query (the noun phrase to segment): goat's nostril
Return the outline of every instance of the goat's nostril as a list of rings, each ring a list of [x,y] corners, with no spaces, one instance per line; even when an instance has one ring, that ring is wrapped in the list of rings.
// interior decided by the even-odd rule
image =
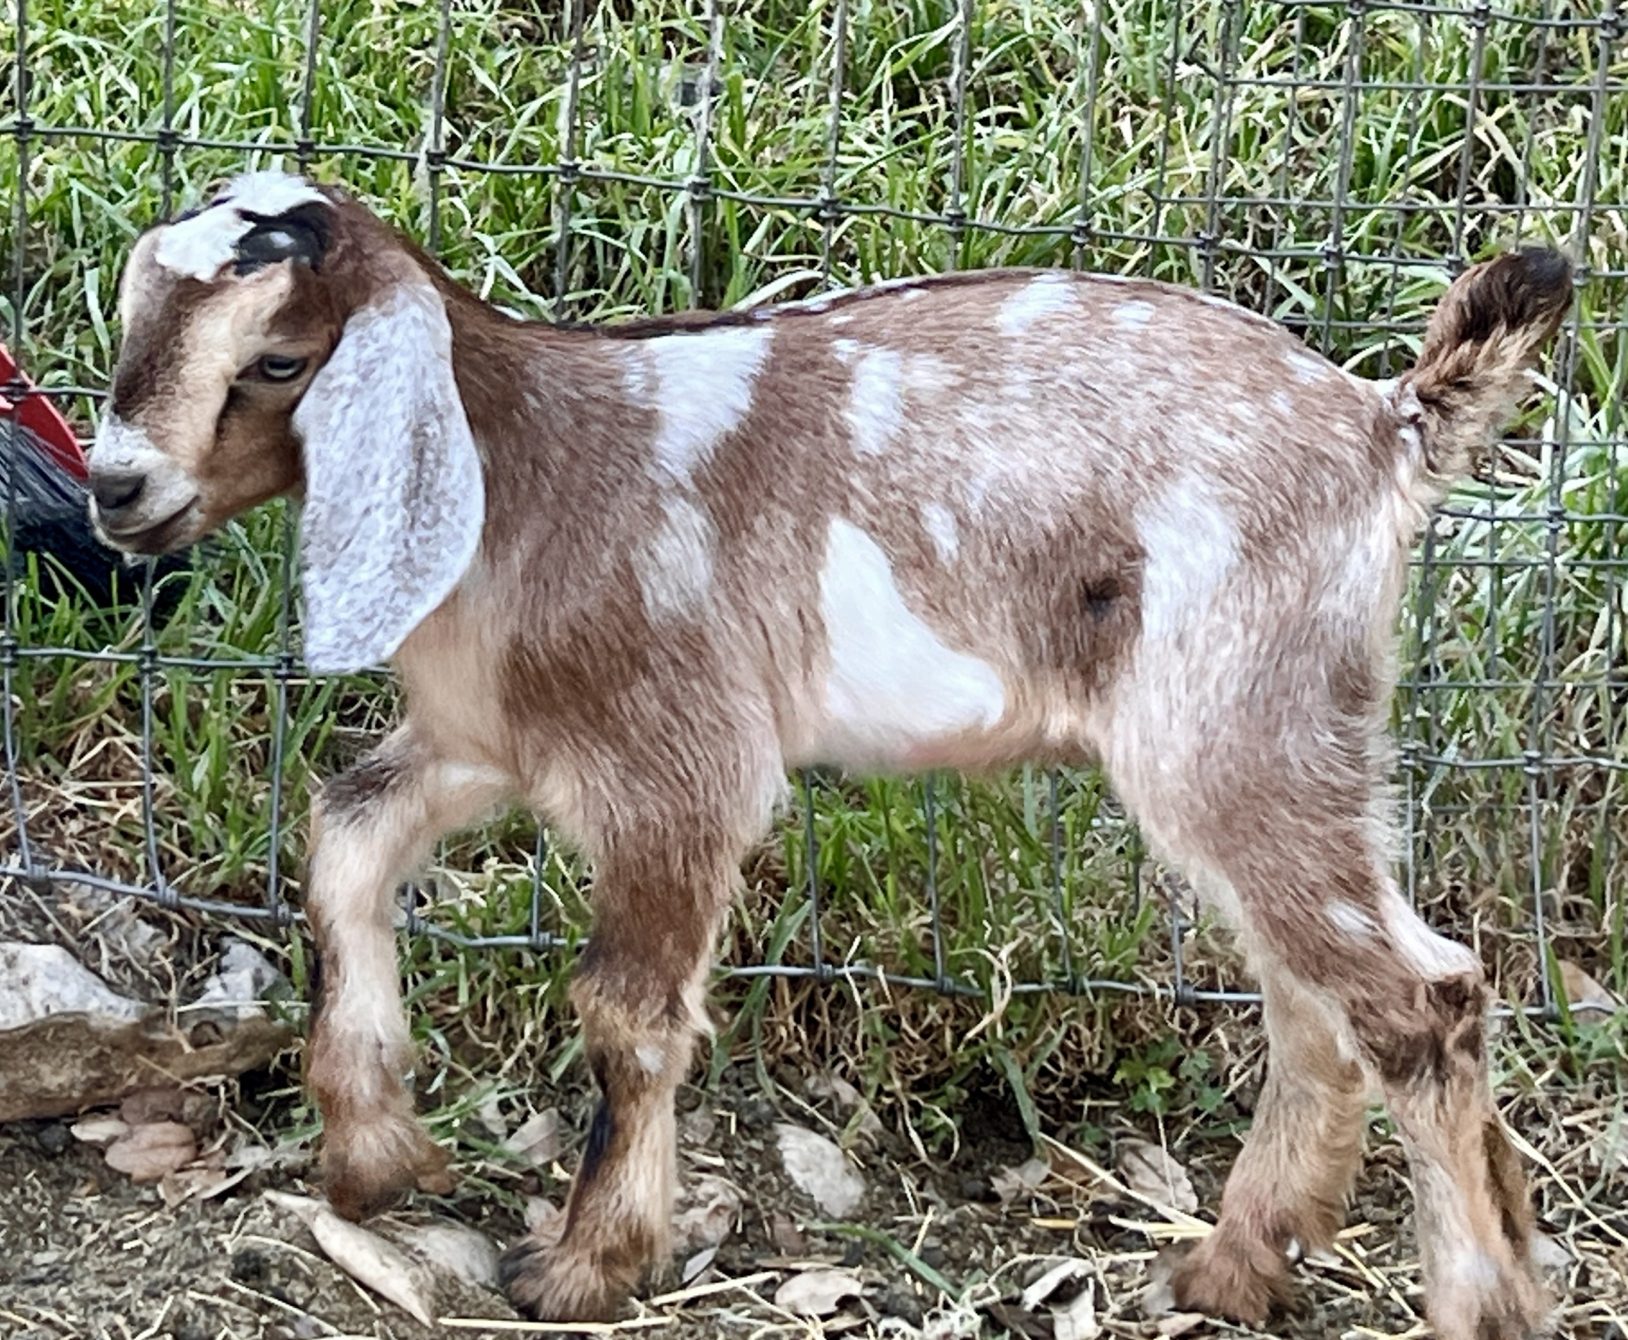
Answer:
[[[144,489],[146,478],[145,474],[130,472],[93,473],[91,484],[92,492],[99,509],[104,512],[113,512],[128,506],[136,501]]]

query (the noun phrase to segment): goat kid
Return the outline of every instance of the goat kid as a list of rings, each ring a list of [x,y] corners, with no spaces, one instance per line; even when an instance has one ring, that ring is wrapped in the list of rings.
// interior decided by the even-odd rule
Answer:
[[[1286,1293],[1289,1252],[1330,1242],[1360,1158],[1367,1084],[1380,1086],[1411,1160],[1430,1317],[1445,1340],[1526,1340],[1546,1325],[1527,1188],[1490,1096],[1483,1020],[1488,997],[1477,957],[1419,920],[1392,880],[1385,716],[1405,556],[1428,507],[1500,428],[1571,300],[1569,264],[1548,250],[1504,254],[1459,276],[1432,317],[1416,367],[1388,384],[1350,377],[1269,321],[1179,287],[1063,272],[986,272],[898,283],[766,311],[577,330],[510,319],[455,285],[432,259],[341,191],[282,174],[254,174],[136,242],[121,284],[122,349],[94,452],[94,515],[105,538],[134,554],[170,553],[271,496],[301,491],[305,655],[319,673],[394,661],[406,689],[406,720],[372,755],[325,787],[314,819],[306,904],[322,962],[306,1068],[325,1120],[325,1187],[342,1214],[365,1216],[411,1187],[444,1187],[448,1159],[416,1124],[392,930],[393,888],[437,836],[504,802],[526,802],[593,859],[595,924],[572,990],[601,1100],[556,1246],[522,1241],[505,1258],[509,1296],[533,1317],[610,1316],[664,1251],[674,1176],[674,1096],[705,1020],[703,987],[742,856],[768,826],[789,768],[821,762],[860,771],[1100,763],[1165,857],[1236,922],[1264,986],[1269,1078],[1213,1232],[1179,1266],[1180,1305],[1258,1323]]]

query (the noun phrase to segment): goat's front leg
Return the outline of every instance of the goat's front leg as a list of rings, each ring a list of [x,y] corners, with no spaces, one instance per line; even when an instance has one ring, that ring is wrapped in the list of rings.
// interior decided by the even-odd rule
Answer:
[[[674,1095],[689,1066],[695,1035],[707,1028],[703,996],[715,936],[738,876],[739,849],[731,840],[698,841],[695,832],[677,826],[618,844],[597,867],[594,890],[595,922],[571,994],[584,1026],[586,1056],[602,1094],[567,1204],[564,1237],[553,1247],[530,1237],[513,1246],[503,1259],[503,1286],[517,1309],[543,1321],[610,1319],[648,1268],[666,1254],[675,1176]]]
[[[396,883],[442,833],[466,823],[503,796],[503,781],[494,770],[451,762],[431,752],[404,726],[355,766],[327,783],[314,806],[305,906],[317,948],[306,1078],[324,1119],[322,1163],[326,1195],[338,1213],[354,1220],[376,1211],[416,1185],[428,1191],[450,1190],[446,1154],[421,1130],[405,1078],[411,1064],[411,1043],[400,991],[393,912]]]

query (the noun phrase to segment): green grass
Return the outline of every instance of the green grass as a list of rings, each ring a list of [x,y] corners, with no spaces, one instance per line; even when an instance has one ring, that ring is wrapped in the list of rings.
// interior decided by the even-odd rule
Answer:
[[[170,123],[186,138],[409,150],[407,161],[318,152],[309,164],[423,237],[430,232],[453,271],[488,297],[530,315],[598,318],[807,293],[884,276],[1003,264],[1067,264],[1203,284],[1289,323],[1356,372],[1385,376],[1403,367],[1453,258],[1528,239],[1567,242],[1593,270],[1561,359],[1567,385],[1518,424],[1496,468],[1453,501],[1484,516],[1439,518],[1403,634],[1421,683],[1398,697],[1418,890],[1435,917],[1475,936],[1511,1000],[1537,999],[1531,890],[1541,886],[1558,953],[1628,991],[1621,879],[1623,773],[1592,763],[1525,774],[1527,751],[1591,759],[1628,757],[1624,671],[1623,437],[1628,233],[1628,55],[1618,43],[1602,100],[1594,31],[1492,18],[1481,35],[1467,18],[1218,0],[982,0],[960,64],[957,6],[944,0],[851,0],[836,154],[831,156],[834,5],[775,0],[730,7],[706,163],[714,195],[696,208],[682,191],[601,178],[603,170],[680,183],[700,169],[694,89],[709,55],[702,5],[593,5],[576,82],[558,4],[457,0],[439,124],[434,114],[437,6],[327,2],[310,101],[303,94],[306,9],[291,2],[178,3]],[[1016,984],[1073,979],[1169,980],[1164,889],[1094,776],[1063,777],[1054,814],[1048,777],[1028,773],[991,786],[938,779],[930,834],[919,783],[816,781],[816,858],[795,815],[756,861],[726,949],[732,962],[810,962],[809,865],[820,887],[825,956],[978,984],[995,1004],[891,992],[892,1009],[843,1013],[845,988],[760,979],[739,986],[736,1041],[828,1043],[859,1059],[874,1089],[913,1092],[930,1124],[988,1059],[1035,1093],[1067,1091],[1085,1065],[1132,1057],[1127,1088],[1163,1085],[1141,1044],[1163,1019],[1011,990]],[[4,275],[21,246],[25,284],[11,325],[31,372],[49,386],[100,386],[114,356],[113,288],[131,237],[165,207],[246,166],[294,165],[289,154],[36,135],[29,143],[21,235],[9,209],[0,230]],[[153,686],[157,839],[166,874],[189,893],[259,903],[273,852],[267,822],[280,689],[274,676],[170,669]],[[28,661],[15,685],[22,769],[35,842],[54,858],[143,879],[139,678],[133,665]],[[153,132],[164,123],[163,7],[152,2],[35,0],[29,6],[29,113],[38,125]],[[287,519],[272,507],[225,532],[156,643],[164,654],[230,656],[279,648]],[[518,991],[540,1008],[539,1037],[562,1002],[553,968],[517,974],[515,956],[419,942],[411,954],[428,1042],[468,1077],[514,1054],[493,1000]],[[362,748],[390,718],[386,683],[289,681],[282,739],[280,870],[297,883],[308,783]],[[447,844],[432,874],[435,922],[468,935],[523,932],[529,919],[531,828],[513,819]],[[40,598],[25,581],[14,617],[23,644],[134,651],[140,622]],[[575,938],[586,924],[582,869],[553,850],[543,865],[542,927]],[[1236,984],[1236,967],[1204,936],[1185,955],[1198,985]],[[895,211],[822,216],[766,200],[818,198],[828,182],[840,202]],[[19,191],[19,140],[1,135],[0,199]],[[545,174],[569,144],[589,171],[571,182]],[[1430,764],[1428,757],[1515,761],[1492,769]],[[437,136],[452,162],[435,172],[419,155]],[[928,872],[935,876],[942,961],[934,953]],[[1019,231],[943,226],[949,213]],[[1550,550],[1550,489],[1565,507]],[[1527,19],[1549,12],[1536,0],[1504,6]],[[966,112],[957,135],[953,90],[964,81]],[[1472,72],[1479,115],[1465,134]]]

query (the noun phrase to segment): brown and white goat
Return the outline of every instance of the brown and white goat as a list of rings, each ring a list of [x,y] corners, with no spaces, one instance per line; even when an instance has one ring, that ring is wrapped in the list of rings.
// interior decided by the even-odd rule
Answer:
[[[519,322],[463,291],[425,254],[337,189],[261,173],[137,241],[121,285],[122,349],[93,459],[95,515],[104,535],[133,554],[173,551],[268,497],[303,490],[304,649],[318,672],[393,660],[406,687],[406,720],[370,757],[325,787],[314,823],[306,904],[322,961],[307,1071],[325,1120],[325,1187],[342,1214],[366,1215],[410,1187],[445,1183],[447,1158],[415,1122],[392,927],[393,889],[436,836],[505,801],[530,804],[593,859],[595,924],[572,991],[601,1098],[556,1247],[522,1241],[505,1259],[510,1297],[535,1317],[577,1319],[612,1313],[663,1253],[674,1174],[674,1097],[704,1018],[704,983],[742,855],[766,830],[789,768],[820,762],[862,771],[1100,762],[1161,852],[1237,922],[1264,985],[1269,1078],[1213,1231],[1175,1276],[1180,1304],[1258,1323],[1286,1290],[1289,1251],[1330,1241],[1360,1157],[1368,1081],[1380,1085],[1411,1159],[1430,1316],[1447,1340],[1524,1340],[1544,1326],[1546,1295],[1531,1261],[1529,1193],[1490,1096],[1484,1028],[1487,993],[1475,955],[1423,925],[1392,881],[1385,714],[1405,556],[1429,505],[1498,429],[1571,302],[1570,266],[1552,251],[1507,253],[1459,276],[1433,316],[1416,367],[1389,384],[1350,377],[1269,321],[1178,287],[1062,272],[987,272],[888,285],[794,307],[588,330]]]

